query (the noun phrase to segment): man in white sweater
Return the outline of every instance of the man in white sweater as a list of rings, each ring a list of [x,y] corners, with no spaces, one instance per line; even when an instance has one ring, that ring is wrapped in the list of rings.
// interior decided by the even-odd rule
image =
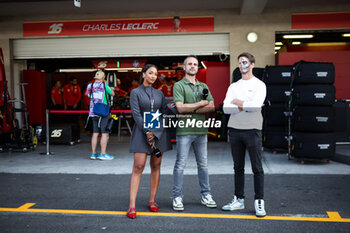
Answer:
[[[229,131],[229,137],[231,145],[231,150],[234,163],[235,181],[235,192],[232,201],[221,208],[224,210],[233,210],[244,209],[244,178],[245,156],[246,150],[248,150],[254,175],[255,204],[256,216],[261,217],[266,216],[263,197],[264,193],[264,173],[262,165],[261,151],[262,147],[262,133],[261,135],[263,117],[262,119],[261,108],[264,102],[266,95],[266,88],[265,84],[253,75],[252,71],[255,64],[255,60],[254,56],[248,53],[243,53],[238,56],[239,69],[242,75],[242,79],[230,85],[226,94],[223,110],[226,114],[230,114],[230,118],[228,123]]]

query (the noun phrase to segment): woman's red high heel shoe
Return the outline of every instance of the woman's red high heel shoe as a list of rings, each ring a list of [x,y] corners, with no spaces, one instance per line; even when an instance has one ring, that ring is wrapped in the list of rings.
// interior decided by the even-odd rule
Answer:
[[[136,217],[136,209],[134,208],[130,208],[127,212],[127,216],[132,219],[135,219]]]
[[[157,212],[159,209],[158,205],[154,202],[149,202],[148,208],[149,206],[150,211],[155,212]]]

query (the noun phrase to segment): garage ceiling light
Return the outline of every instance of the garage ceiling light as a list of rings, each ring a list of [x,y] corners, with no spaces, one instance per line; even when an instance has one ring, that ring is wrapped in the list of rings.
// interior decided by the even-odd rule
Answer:
[[[281,42],[275,42],[275,45],[282,46],[284,44]]]
[[[344,37],[350,37],[350,33],[346,33],[341,35]]]
[[[323,43],[319,42],[317,43],[308,43],[305,45],[310,46],[343,46],[348,44],[345,42],[321,42]]]
[[[301,34],[299,35],[283,35],[283,38],[286,39],[305,39],[312,38],[315,36],[311,34]]]
[[[300,45],[302,43],[299,41],[294,41],[293,40],[292,45]]]
[[[281,47],[280,46],[276,46],[275,49],[275,50],[279,50]]]
[[[80,68],[82,69],[59,69],[58,72],[94,72],[98,70],[96,69],[84,69]]]

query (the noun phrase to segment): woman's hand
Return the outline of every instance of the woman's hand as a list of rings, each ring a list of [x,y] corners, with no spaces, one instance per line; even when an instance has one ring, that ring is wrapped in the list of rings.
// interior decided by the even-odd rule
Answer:
[[[153,133],[151,132],[147,132],[146,134],[148,143],[152,146],[153,144],[154,146],[154,137],[155,137]]]
[[[152,149],[154,146],[155,142],[153,141],[151,142],[149,142],[149,143]]]

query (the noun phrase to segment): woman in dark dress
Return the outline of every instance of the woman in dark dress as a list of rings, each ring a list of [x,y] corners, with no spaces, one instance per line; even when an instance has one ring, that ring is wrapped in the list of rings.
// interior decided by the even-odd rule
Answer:
[[[153,152],[157,149],[161,152],[160,156],[166,151],[171,149],[170,137],[166,129],[162,128],[162,122],[161,117],[158,118],[159,113],[165,113],[167,108],[165,98],[162,92],[152,87],[157,78],[157,66],[150,64],[146,64],[142,70],[142,76],[144,80],[142,85],[131,92],[130,99],[130,104],[133,118],[135,122],[132,133],[132,136],[130,146],[130,152],[134,154],[134,162],[130,182],[130,200],[129,209],[126,214],[130,218],[136,218],[136,213],[135,204],[141,177],[143,171],[145,166],[147,154],[151,154],[150,163],[151,170],[150,183],[150,194],[148,208],[154,212],[159,210],[158,206],[155,202],[155,198],[158,190],[160,176],[161,156],[157,157]],[[151,123],[157,124],[157,119],[160,119],[160,128],[146,128],[144,122],[144,112],[153,112],[151,119]],[[154,117],[156,120],[152,121]]]

